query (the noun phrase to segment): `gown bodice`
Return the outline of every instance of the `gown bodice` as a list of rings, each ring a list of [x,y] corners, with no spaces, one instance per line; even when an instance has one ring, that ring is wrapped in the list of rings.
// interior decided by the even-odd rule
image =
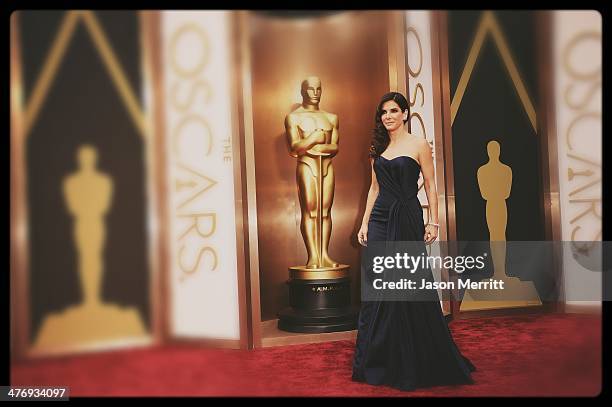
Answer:
[[[418,162],[413,158],[406,155],[402,155],[391,159],[387,159],[381,155],[375,158],[374,169],[380,189],[381,193],[390,194],[401,200],[408,200],[416,198],[418,191],[418,181],[421,168]]]
[[[379,193],[372,210],[370,217],[371,221],[385,222],[387,226],[385,240],[422,240],[424,233],[423,214],[421,205],[417,197],[418,191],[418,183],[421,167],[415,159],[406,155],[402,155],[389,160],[382,156],[376,156],[374,163],[374,170],[379,187]]]

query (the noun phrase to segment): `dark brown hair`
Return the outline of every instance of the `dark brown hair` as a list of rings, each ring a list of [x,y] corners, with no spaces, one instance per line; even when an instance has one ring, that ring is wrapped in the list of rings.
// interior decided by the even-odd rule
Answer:
[[[407,100],[401,93],[395,92],[390,92],[382,96],[377,108],[375,118],[375,126],[373,130],[373,135],[369,153],[369,157],[376,157],[383,153],[390,142],[390,138],[387,131],[382,122],[381,118],[383,113],[382,108],[383,104],[388,101],[392,101],[396,102],[402,111],[402,112],[409,111],[409,105]],[[404,124],[408,121],[404,120]]]

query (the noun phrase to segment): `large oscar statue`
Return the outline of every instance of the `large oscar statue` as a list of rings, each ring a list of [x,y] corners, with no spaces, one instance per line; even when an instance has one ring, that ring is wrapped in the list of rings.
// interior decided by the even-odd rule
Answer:
[[[321,80],[313,76],[304,80],[301,86],[302,104],[285,118],[285,128],[291,156],[297,158],[296,175],[297,186],[301,210],[301,230],[308,256],[306,264],[289,268],[289,297],[291,307],[279,313],[279,329],[294,332],[330,332],[354,329],[356,322],[356,311],[350,307],[350,282],[348,276],[349,266],[331,259],[328,250],[332,227],[331,210],[334,194],[334,170],[331,159],[338,153],[338,116],[319,109],[321,94]]]

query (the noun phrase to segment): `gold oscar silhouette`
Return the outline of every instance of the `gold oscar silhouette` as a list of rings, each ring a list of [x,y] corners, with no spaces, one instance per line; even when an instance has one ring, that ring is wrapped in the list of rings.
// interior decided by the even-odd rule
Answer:
[[[541,305],[541,301],[533,283],[528,281],[522,281],[518,278],[507,276],[505,271],[506,257],[506,239],[507,211],[506,200],[510,196],[512,183],[512,171],[510,167],[499,160],[500,152],[500,143],[492,139],[487,145],[487,150],[489,161],[478,169],[477,178],[481,196],[486,202],[486,218],[489,232],[492,261],[494,269],[493,280],[504,280],[504,290],[466,290],[459,310],[505,308],[516,307],[530,305]]]
[[[311,76],[301,82],[302,104],[285,117],[285,130],[290,156],[297,158],[296,169],[297,189],[301,211],[301,221],[300,228],[308,256],[306,264],[289,267],[289,307],[279,312],[278,328],[289,332],[330,332],[350,330],[356,328],[357,310],[350,305],[350,284],[348,276],[349,266],[333,260],[328,252],[332,226],[331,211],[334,195],[335,174],[332,159],[338,152],[339,124],[338,115],[318,109],[322,91],[320,78]]]
[[[96,167],[97,151],[93,146],[83,145],[78,149],[77,156],[79,167],[77,172],[66,177],[63,186],[63,192],[68,211],[74,219],[73,235],[78,255],[78,271],[83,294],[83,302],[58,313],[54,313],[45,318],[34,344],[33,350],[50,350],[58,348],[71,348],[95,342],[127,338],[142,337],[147,334],[143,323],[136,309],[130,307],[124,308],[101,301],[102,276],[104,272],[103,255],[106,236],[105,217],[111,205],[113,193],[112,179],[107,175],[98,171]]]

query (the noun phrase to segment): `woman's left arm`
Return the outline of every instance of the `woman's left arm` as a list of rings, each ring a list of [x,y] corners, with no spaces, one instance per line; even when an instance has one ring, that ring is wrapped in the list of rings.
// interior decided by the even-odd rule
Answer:
[[[421,165],[421,169],[424,180],[424,186],[429,206],[429,220],[425,227],[425,233],[424,240],[427,244],[431,244],[438,236],[439,232],[438,209],[437,193],[434,170],[432,149],[426,139],[422,139],[422,143],[419,152],[419,157]]]

